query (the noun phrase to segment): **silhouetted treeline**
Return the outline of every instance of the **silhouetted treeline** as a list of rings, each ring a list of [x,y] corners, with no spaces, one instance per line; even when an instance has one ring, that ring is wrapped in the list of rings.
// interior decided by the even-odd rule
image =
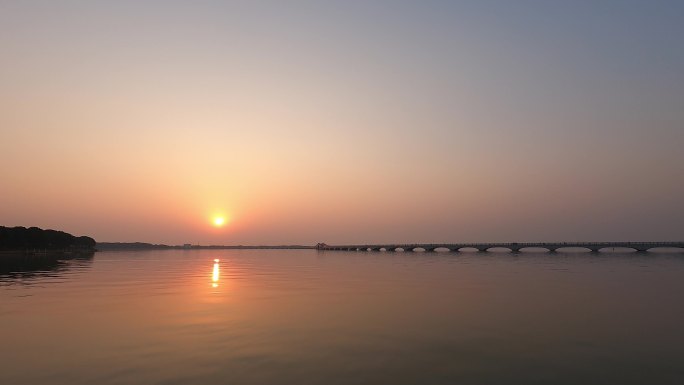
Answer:
[[[0,226],[0,250],[34,250],[38,249],[45,250],[94,250],[96,243],[94,239],[86,236],[77,237],[66,232],[54,230],[46,230],[35,227],[26,228],[24,227],[8,227]]]

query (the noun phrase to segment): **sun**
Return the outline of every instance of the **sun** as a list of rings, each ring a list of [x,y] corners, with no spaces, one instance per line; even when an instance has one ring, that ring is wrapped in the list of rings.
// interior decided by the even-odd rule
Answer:
[[[214,218],[213,221],[214,226],[219,227],[223,226],[224,225],[226,221],[224,217],[219,216]]]

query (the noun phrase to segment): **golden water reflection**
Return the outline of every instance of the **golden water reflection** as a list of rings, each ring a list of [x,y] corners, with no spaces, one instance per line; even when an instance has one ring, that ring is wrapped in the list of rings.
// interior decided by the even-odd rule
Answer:
[[[214,262],[212,274],[212,287],[216,288],[218,285],[220,272],[219,269],[219,259],[214,259]]]

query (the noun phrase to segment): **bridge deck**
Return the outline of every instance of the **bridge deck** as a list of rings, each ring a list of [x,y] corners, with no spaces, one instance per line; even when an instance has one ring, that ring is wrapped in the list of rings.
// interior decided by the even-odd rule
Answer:
[[[495,248],[506,248],[514,252],[518,252],[526,248],[543,248],[552,251],[563,248],[583,248],[597,252],[602,249],[611,248],[630,248],[639,251],[646,251],[657,248],[675,248],[684,253],[684,242],[524,242],[516,243],[511,242],[507,243],[427,243],[423,244],[419,243],[407,244],[368,244],[346,245],[328,245],[320,242],[315,248],[321,250],[340,250],[379,251],[383,249],[387,251],[395,251],[399,249],[406,251],[413,251],[417,249],[422,249],[426,251],[433,251],[439,248],[448,249],[452,251],[459,251],[464,248],[474,248],[481,251],[486,251]]]

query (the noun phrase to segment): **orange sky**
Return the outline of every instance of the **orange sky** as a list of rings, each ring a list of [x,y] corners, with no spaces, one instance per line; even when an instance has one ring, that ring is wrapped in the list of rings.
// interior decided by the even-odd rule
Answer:
[[[0,52],[0,225],[55,228],[105,241],[222,244],[293,244],[297,243],[558,240],[680,240],[684,226],[684,152],[683,81],[684,58],[667,48],[673,37],[665,30],[631,31],[638,10],[626,9],[600,20],[612,34],[597,26],[590,40],[582,27],[588,12],[564,12],[542,7],[529,14],[499,12],[486,6],[427,8],[346,5],[307,7],[201,5],[60,5],[49,2],[26,5],[18,3],[0,5]],[[218,230],[210,221],[219,214],[230,220]],[[661,25],[682,29],[662,13]],[[561,24],[540,23],[534,13]]]

